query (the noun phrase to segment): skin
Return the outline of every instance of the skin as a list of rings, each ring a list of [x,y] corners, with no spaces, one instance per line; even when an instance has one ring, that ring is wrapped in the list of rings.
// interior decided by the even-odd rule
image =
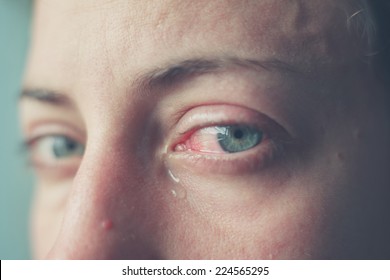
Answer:
[[[22,127],[30,149],[31,160],[37,175],[37,185],[32,214],[32,241],[34,257],[62,259],[269,259],[388,258],[389,252],[389,146],[388,108],[384,89],[361,58],[361,47],[347,30],[346,18],[354,12],[347,1],[317,0],[207,1],[50,0],[36,0],[30,57],[24,85],[27,91],[43,89],[57,93],[55,102],[25,94],[20,101]],[[256,146],[240,153],[201,152],[182,138],[202,127],[237,123],[253,125],[263,130],[265,139]],[[53,134],[64,135],[86,146],[85,154],[54,159],[50,147],[39,144]],[[219,67],[201,71],[146,83],[147,77],[161,75],[170,66],[194,59],[213,60]],[[268,67],[255,66],[247,60],[259,61]]]

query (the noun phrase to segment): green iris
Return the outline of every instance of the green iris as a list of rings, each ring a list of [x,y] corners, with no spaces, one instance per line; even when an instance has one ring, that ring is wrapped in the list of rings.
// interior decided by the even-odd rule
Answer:
[[[56,158],[61,158],[70,157],[76,155],[80,156],[83,155],[84,151],[84,146],[76,141],[73,140],[67,137],[61,136],[53,136],[52,152]]]
[[[243,125],[234,125],[230,126],[217,126],[218,131],[217,136],[219,143],[222,149],[227,152],[232,153],[241,152],[249,149],[255,146],[260,143],[263,137],[263,133],[255,128]]]

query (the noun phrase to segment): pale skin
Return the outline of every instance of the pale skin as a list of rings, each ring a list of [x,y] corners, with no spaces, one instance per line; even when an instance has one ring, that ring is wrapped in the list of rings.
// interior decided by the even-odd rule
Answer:
[[[37,0],[35,6],[31,51],[24,84],[25,92],[20,102],[22,129],[29,144],[32,163],[38,177],[32,217],[32,243],[34,258],[77,259],[298,259],[349,258],[385,258],[389,256],[389,162],[389,134],[386,92],[359,56],[361,49],[346,27],[346,17],[354,12],[344,0],[189,1],[67,0]],[[253,127],[263,136],[254,146],[242,151],[231,153],[221,150],[217,140],[203,128],[238,124]],[[61,157],[53,155],[53,135],[70,139],[81,148]],[[199,137],[207,137],[207,141],[194,141]]]

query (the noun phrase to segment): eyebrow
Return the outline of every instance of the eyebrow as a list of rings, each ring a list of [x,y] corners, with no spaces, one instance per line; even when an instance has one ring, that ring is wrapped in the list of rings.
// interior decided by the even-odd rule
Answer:
[[[302,73],[297,67],[277,59],[265,60],[260,61],[252,59],[246,59],[234,57],[211,58],[213,59],[198,58],[181,61],[147,71],[141,74],[136,78],[134,83],[136,87],[145,90],[149,90],[161,86],[171,86],[185,81],[190,78],[207,74],[220,72],[233,67],[240,67],[246,69],[250,69],[258,72],[271,71],[275,71],[282,73]],[[25,88],[21,91],[20,98],[23,99],[27,98],[53,105],[64,106],[68,106],[74,104],[68,94],[52,90],[41,88]]]
[[[72,106],[73,102],[67,94],[58,92],[53,90],[46,89],[40,88],[25,88],[21,91],[20,96],[19,95],[20,100],[26,99],[30,99],[53,105],[60,106]]]
[[[189,77],[218,72],[235,66],[261,72],[265,70],[270,71],[276,70],[279,72],[287,72],[296,73],[301,72],[295,67],[282,61],[274,59],[272,60],[264,60],[262,61],[250,59],[246,59],[235,57],[222,57],[224,58],[208,59],[197,59],[185,60],[178,63],[171,64],[166,67],[155,69],[144,74],[139,77],[138,81],[140,84],[152,87],[156,85],[171,85],[184,80]]]

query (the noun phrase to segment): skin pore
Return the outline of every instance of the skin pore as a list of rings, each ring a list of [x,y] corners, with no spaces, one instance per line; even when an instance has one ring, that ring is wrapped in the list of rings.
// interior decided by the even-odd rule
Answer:
[[[346,18],[355,11],[350,10],[349,1],[327,0],[198,1],[56,0],[36,0],[31,50],[20,105],[22,126],[37,179],[32,218],[32,241],[34,257],[64,259],[319,259],[330,258],[388,258],[390,251],[387,240],[390,233],[388,224],[389,198],[389,130],[385,91],[362,59],[355,38],[347,33]]]

